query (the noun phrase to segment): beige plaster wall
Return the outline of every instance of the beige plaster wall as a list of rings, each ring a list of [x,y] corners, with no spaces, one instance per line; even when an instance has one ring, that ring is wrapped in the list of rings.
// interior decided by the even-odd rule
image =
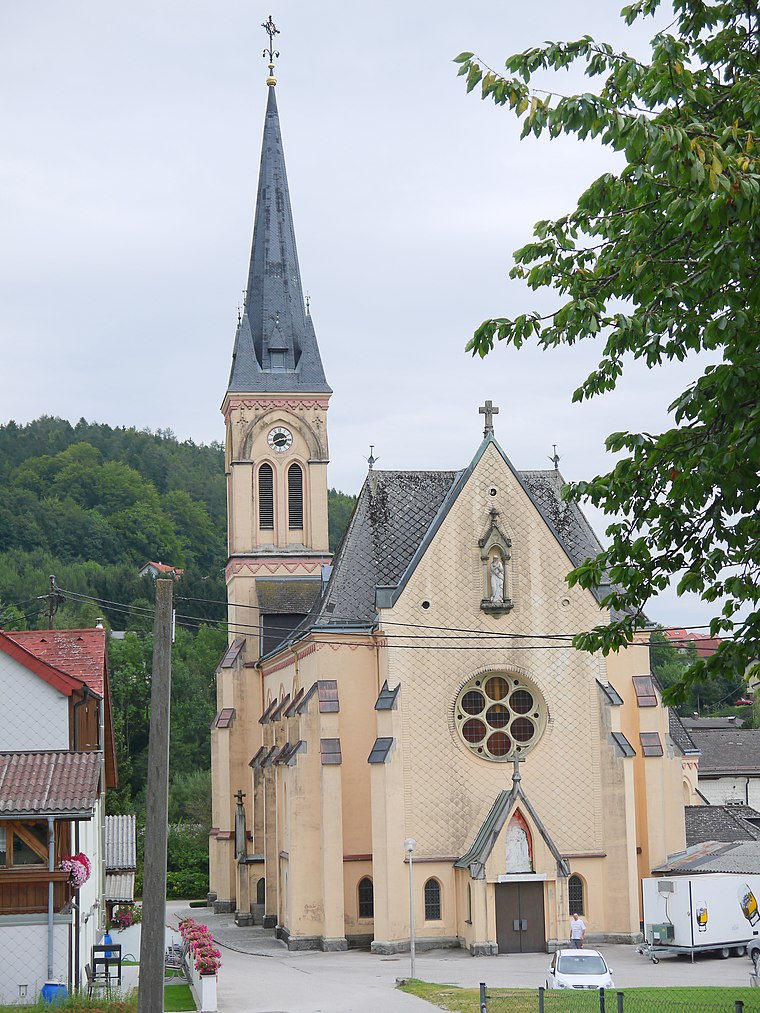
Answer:
[[[527,649],[523,641],[501,641],[497,647],[439,651],[389,649],[389,682],[402,682],[406,833],[418,838],[421,857],[457,857],[469,846],[499,791],[510,786],[512,765],[482,760],[466,749],[453,726],[453,702],[460,687],[477,673],[506,670],[524,675],[540,692],[549,707],[546,731],[521,768],[523,786],[561,850],[603,850],[602,794],[599,772],[600,719],[595,678],[605,672],[603,662],[569,649],[539,651]],[[599,610],[591,594],[576,588],[569,590],[563,580],[571,564],[498,454],[491,446],[484,455],[392,610],[383,611],[382,620],[501,633],[535,634],[574,633],[599,621]],[[512,541],[509,582],[515,609],[502,619],[482,613],[483,567],[477,540],[485,532],[493,505],[500,511],[499,523]],[[495,498],[488,494],[491,487],[498,489]]]

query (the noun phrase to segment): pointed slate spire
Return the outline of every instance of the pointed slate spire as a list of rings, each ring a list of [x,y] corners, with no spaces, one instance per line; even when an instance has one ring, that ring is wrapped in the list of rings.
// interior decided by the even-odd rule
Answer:
[[[274,78],[270,76],[263,140],[253,238],[246,298],[243,317],[237,331],[228,391],[240,393],[271,392],[332,393],[326,381],[311,317],[305,311],[275,92]]]

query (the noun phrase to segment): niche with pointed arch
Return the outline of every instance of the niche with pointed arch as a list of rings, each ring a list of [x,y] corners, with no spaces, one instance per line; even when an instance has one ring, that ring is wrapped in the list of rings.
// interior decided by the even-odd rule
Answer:
[[[464,745],[475,755],[487,760],[502,762],[524,755],[537,744],[546,727],[547,710],[543,697],[537,688],[523,676],[508,672],[489,672],[472,678],[459,690],[454,705],[454,718],[456,729]]]

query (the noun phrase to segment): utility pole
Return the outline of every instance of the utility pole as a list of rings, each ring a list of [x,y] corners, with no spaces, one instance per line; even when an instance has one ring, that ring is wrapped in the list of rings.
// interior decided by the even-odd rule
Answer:
[[[163,1010],[166,876],[168,825],[168,783],[171,670],[172,597],[173,579],[160,577],[156,582],[156,597],[147,788],[144,859],[143,904],[138,1002],[138,1013],[153,1013]]]
[[[56,586],[56,580],[55,575],[49,575],[49,591],[47,596],[48,600],[48,629],[52,630],[54,627],[54,617],[58,607],[59,602],[59,598]]]

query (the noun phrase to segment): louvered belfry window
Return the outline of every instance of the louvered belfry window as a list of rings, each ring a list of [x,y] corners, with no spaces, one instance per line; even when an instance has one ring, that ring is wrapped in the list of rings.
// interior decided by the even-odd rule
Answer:
[[[290,529],[303,529],[303,475],[301,467],[297,464],[292,464],[288,470],[288,513]]]
[[[258,478],[259,508],[259,528],[264,529],[274,529],[274,523],[273,468],[267,463],[263,463],[259,469]]]

